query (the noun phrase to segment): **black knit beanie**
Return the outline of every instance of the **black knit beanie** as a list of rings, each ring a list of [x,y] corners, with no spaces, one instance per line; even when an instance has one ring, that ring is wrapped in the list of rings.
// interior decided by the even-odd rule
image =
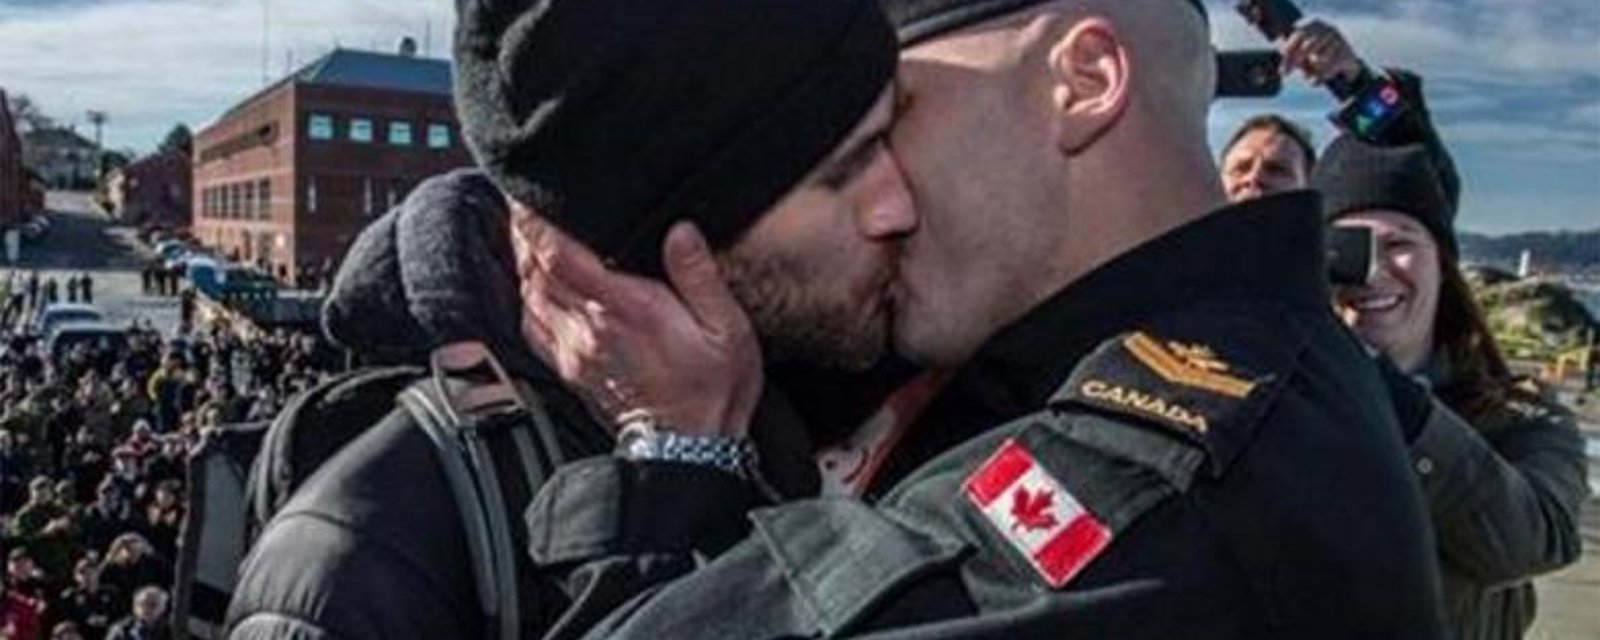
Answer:
[[[872,0],[459,0],[455,48],[455,96],[464,136],[479,163],[506,194],[530,207],[610,261],[634,272],[660,274],[660,243],[672,222],[694,220],[714,247],[725,247],[805,176],[856,127],[891,80],[897,55],[894,33]]]
[[[1311,176],[1311,186],[1322,192],[1325,217],[1330,221],[1363,210],[1384,209],[1406,214],[1422,224],[1451,258],[1458,255],[1453,227],[1455,211],[1448,203],[1427,149],[1420,145],[1385,147],[1371,145],[1347,135],[1338,138],[1325,150]]]
[[[1047,0],[878,0],[895,26],[902,46],[908,46],[942,34],[1040,4]],[[1203,18],[1208,16],[1202,0],[1188,0],[1188,4],[1200,12]]]

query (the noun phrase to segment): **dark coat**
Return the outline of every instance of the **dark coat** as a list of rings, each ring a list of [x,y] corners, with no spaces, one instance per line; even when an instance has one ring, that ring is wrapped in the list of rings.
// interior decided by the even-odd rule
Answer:
[[[585,637],[743,639],[833,636],[881,631],[893,638],[1443,638],[1436,559],[1422,502],[1384,386],[1362,348],[1329,311],[1317,200],[1306,194],[1287,194],[1233,207],[1154,239],[1087,275],[990,340],[953,379],[909,433],[955,442],[941,453],[931,442],[904,450],[906,473],[876,505],[856,500],[814,500],[726,516],[729,523],[753,522],[751,535],[697,571],[663,586],[659,576],[630,575],[616,558],[597,558],[578,571],[597,584],[631,583],[643,596],[616,611],[577,612],[605,620]],[[624,462],[600,458],[563,469],[538,495],[535,510],[573,515],[534,531],[533,558],[542,565],[573,563],[581,542],[623,535],[570,523],[615,522],[621,532],[652,525],[600,517],[633,502]],[[1055,485],[996,492],[994,469],[1016,469],[1018,447]],[[679,508],[695,508],[697,496],[681,493]],[[651,487],[652,501],[671,500],[668,490]]]
[[[1583,439],[1570,412],[1529,393],[1517,393],[1517,397],[1494,402],[1469,422],[1439,402],[1410,451],[1428,503],[1440,555],[1445,610],[1452,637],[1468,640],[1510,640],[1524,637],[1534,620],[1537,607],[1531,578],[1576,562],[1583,550],[1578,511],[1589,495],[1588,462]]]

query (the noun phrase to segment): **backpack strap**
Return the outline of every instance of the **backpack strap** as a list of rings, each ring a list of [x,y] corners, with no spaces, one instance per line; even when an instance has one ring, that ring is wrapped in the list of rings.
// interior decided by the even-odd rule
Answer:
[[[398,395],[400,402],[434,443],[458,507],[472,557],[480,605],[490,623],[484,628],[487,640],[517,640],[523,616],[517,576],[517,547],[497,464],[487,438],[504,430],[513,443],[515,465],[532,493],[538,489],[563,460],[554,425],[541,399],[532,390],[510,378],[485,346],[477,342],[459,342],[440,347],[431,357],[432,376],[417,382]],[[528,427],[539,436],[537,445]]]

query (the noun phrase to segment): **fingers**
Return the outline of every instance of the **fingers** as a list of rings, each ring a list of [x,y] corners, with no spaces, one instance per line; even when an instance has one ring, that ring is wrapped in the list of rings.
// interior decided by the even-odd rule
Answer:
[[[679,222],[670,229],[664,242],[663,255],[669,281],[702,328],[714,336],[724,338],[748,331],[748,319],[732,295],[722,277],[715,259],[701,234],[692,223]]]
[[[1311,38],[1310,34],[1303,29],[1294,31],[1280,46],[1280,51],[1282,55],[1281,71],[1286,74],[1303,67],[1308,43]]]

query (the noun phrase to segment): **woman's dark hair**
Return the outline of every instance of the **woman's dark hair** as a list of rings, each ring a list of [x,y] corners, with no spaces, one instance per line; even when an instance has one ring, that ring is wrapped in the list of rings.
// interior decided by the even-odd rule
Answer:
[[[1434,323],[1435,348],[1445,356],[1451,367],[1451,378],[1435,390],[1444,403],[1470,423],[1478,425],[1479,419],[1504,406],[1506,401],[1515,396],[1524,396],[1529,393],[1519,387],[1487,323],[1482,307],[1478,304],[1455,259],[1440,251],[1441,285]]]

